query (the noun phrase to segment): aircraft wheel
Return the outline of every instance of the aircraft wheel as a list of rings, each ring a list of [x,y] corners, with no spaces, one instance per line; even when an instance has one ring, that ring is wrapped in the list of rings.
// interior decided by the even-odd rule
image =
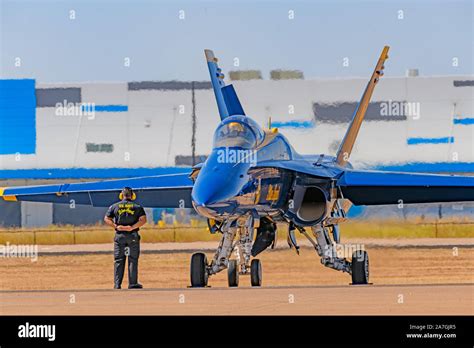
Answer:
[[[228,283],[229,287],[238,287],[239,281],[239,276],[238,265],[236,260],[229,260],[228,269]]]
[[[190,274],[191,278],[191,287],[203,287],[207,286],[208,281],[207,262],[207,256],[203,253],[196,253],[192,255],[191,260]]]
[[[262,268],[261,263],[259,259],[253,259],[251,262],[251,285],[254,286],[258,287],[262,285]]]
[[[368,253],[365,251],[359,250],[361,251],[355,251],[352,256],[352,284],[368,284],[369,278],[369,262]]]

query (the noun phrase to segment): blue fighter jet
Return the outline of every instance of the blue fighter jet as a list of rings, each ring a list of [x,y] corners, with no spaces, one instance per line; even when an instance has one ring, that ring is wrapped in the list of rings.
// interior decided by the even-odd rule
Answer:
[[[194,253],[191,258],[190,277],[192,287],[207,287],[209,277],[227,268],[229,286],[234,287],[239,285],[239,275],[250,275],[251,286],[260,286],[262,282],[262,265],[256,256],[264,250],[275,245],[277,224],[287,229],[289,245],[298,252],[299,248],[295,235],[296,230],[308,239],[321,259],[323,265],[350,274],[353,284],[367,284],[369,280],[369,260],[366,250],[356,250],[350,255],[340,255],[337,248],[340,244],[339,224],[347,219],[346,214],[352,205],[374,205],[440,202],[474,201],[474,177],[359,170],[353,168],[348,161],[375,87],[382,75],[389,48],[385,46],[380,56],[337,153],[333,156],[323,154],[301,155],[294,150],[285,137],[274,128],[264,129],[245,113],[232,85],[224,85],[224,77],[212,51],[204,50],[221,121],[215,132],[212,151],[206,161],[192,168],[188,174],[165,175],[83,183],[0,188],[0,196],[7,201],[24,201],[85,204],[104,208],[115,202],[122,188],[126,186],[134,188],[138,202],[145,207],[194,208],[198,214],[206,218],[211,233],[221,233],[222,237],[214,256],[209,263],[204,253]],[[234,250],[236,258],[230,258]]]

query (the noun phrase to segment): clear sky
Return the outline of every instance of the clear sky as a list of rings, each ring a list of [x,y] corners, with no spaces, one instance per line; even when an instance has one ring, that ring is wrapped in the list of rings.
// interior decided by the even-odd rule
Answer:
[[[266,79],[271,69],[298,69],[304,72],[305,78],[367,76],[384,44],[392,46],[386,72],[386,76],[402,76],[407,68],[419,68],[421,75],[473,74],[474,46],[474,0],[431,1],[425,0],[393,1],[228,1],[131,1],[43,1],[0,0],[0,69],[0,78],[35,78],[41,82],[164,80],[208,80],[203,48],[213,48],[224,71],[239,69],[260,69]],[[130,58],[130,67],[124,66],[126,57]],[[241,64],[237,67],[233,66],[236,56]],[[75,18],[71,19],[70,11],[74,11]],[[20,58],[22,66],[15,66]],[[347,56],[349,65],[343,65]]]

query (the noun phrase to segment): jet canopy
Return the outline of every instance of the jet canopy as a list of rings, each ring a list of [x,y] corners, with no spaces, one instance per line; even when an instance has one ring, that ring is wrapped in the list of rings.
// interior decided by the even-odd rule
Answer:
[[[262,141],[264,136],[263,132],[257,123],[249,118],[244,116],[231,116],[222,121],[216,130],[214,136],[214,142],[213,144],[214,148],[225,147],[237,147],[245,149],[253,149]]]

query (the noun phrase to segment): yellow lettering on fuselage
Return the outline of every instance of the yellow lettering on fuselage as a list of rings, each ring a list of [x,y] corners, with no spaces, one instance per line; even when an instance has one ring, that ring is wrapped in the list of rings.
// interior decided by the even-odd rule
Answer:
[[[280,193],[280,185],[269,185],[268,191],[267,193],[266,200],[270,201],[274,201],[278,200]]]

